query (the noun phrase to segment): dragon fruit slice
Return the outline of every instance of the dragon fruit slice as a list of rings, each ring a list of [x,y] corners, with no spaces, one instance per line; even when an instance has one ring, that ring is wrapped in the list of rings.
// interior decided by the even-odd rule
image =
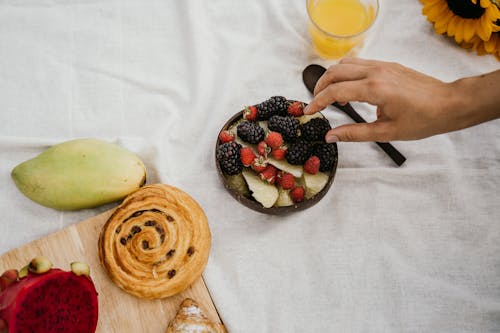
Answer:
[[[90,277],[53,268],[42,274],[37,274],[30,270],[26,276],[11,283],[4,283],[5,290],[0,291],[0,333],[49,333],[53,332],[78,333],[92,333],[96,330],[98,315],[98,303],[96,289]]]

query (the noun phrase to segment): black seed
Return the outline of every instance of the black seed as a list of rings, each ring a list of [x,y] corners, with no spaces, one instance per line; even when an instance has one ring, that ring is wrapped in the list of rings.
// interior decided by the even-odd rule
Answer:
[[[169,222],[173,222],[175,220],[172,216],[168,215],[167,218],[167,219]]]
[[[131,230],[131,234],[134,235],[140,232],[141,232],[142,229],[141,228],[137,226],[133,226]]]
[[[123,237],[121,239],[120,237],[120,242],[122,245],[126,245],[127,240]]]
[[[194,254],[195,250],[196,249],[192,246],[190,246],[187,250],[187,254],[188,256],[192,256]]]
[[[116,234],[117,232],[117,234],[121,232],[122,227],[120,224],[120,227],[119,225],[115,231]]]
[[[157,223],[155,221],[149,220],[147,221],[146,221],[144,225],[147,226],[155,226]]]
[[[142,243],[142,248],[146,250],[149,249],[149,242],[147,240],[143,240]]]

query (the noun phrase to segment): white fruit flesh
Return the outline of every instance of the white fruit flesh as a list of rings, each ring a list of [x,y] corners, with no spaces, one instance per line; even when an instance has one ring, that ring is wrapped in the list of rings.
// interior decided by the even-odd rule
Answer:
[[[294,204],[294,203],[292,199],[288,190],[279,189],[279,196],[275,204],[275,206],[281,207],[284,206],[290,206]]]
[[[269,156],[268,160],[270,164],[283,171],[285,171],[292,174],[295,178],[299,178],[302,177],[303,171],[303,167],[300,165],[293,165],[289,163],[285,160],[277,160]]]
[[[309,199],[318,193],[324,188],[327,183],[329,178],[328,174],[321,172],[319,172],[313,175],[308,173],[304,172],[303,178],[306,189],[305,198]]]
[[[277,200],[279,195],[276,187],[262,180],[256,175],[251,171],[247,170],[243,170],[242,174],[255,200],[262,204],[266,208],[272,207]]]

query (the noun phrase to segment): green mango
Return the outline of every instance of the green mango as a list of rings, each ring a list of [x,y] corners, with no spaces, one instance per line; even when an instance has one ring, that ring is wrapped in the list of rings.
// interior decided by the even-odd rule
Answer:
[[[12,171],[11,175],[18,189],[30,199],[42,205],[61,210],[74,210],[94,207],[119,200],[141,187],[146,182],[146,169],[142,161],[134,154],[120,146],[96,139],[77,139],[58,144],[49,148],[36,157],[17,165]]]

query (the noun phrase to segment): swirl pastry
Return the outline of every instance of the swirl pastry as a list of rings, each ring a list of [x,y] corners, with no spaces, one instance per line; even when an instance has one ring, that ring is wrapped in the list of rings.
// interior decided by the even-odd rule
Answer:
[[[138,297],[152,299],[168,297],[184,290],[200,277],[208,260],[211,237],[207,219],[201,207],[186,193],[172,186],[161,184],[147,185],[129,195],[110,217],[102,229],[99,239],[99,253],[100,259],[112,281],[125,291]]]
[[[211,322],[205,315],[196,301],[186,298],[181,304],[179,309],[174,319],[169,324],[165,333],[191,333],[195,332],[206,333],[225,333],[227,332],[223,324]]]

